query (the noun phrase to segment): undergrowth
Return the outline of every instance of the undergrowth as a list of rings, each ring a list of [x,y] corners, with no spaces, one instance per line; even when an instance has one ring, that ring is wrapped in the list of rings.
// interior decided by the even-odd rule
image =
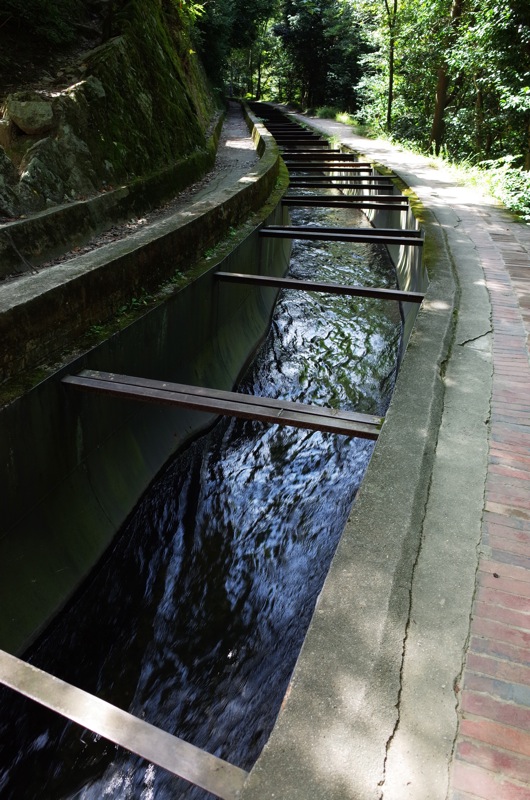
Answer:
[[[506,157],[490,162],[483,162],[483,166],[479,173],[485,176],[486,183],[490,190],[491,194],[501,201],[507,208],[521,216],[526,222],[530,222],[530,172],[514,166],[512,157]]]
[[[503,203],[507,209],[521,217],[525,222],[530,224],[530,172],[516,165],[521,157],[514,155],[507,155],[495,160],[483,161],[477,164],[464,161],[451,160],[447,155],[435,156],[431,155],[433,162],[450,168],[458,181],[475,186]],[[358,123],[354,116],[330,106],[325,106],[317,109],[314,116],[324,119],[331,119],[352,126],[356,133],[363,136],[385,138],[407,149],[422,155],[429,155],[415,143],[376,132],[369,127]]]

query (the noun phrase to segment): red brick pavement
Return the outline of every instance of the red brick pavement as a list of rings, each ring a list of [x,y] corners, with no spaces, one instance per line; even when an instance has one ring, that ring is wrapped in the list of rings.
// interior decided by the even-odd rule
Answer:
[[[530,327],[530,227],[513,222],[508,215],[494,211],[488,216],[463,215],[461,223],[474,243],[481,258],[492,305],[493,341],[493,392],[491,404],[489,457],[481,548],[466,664],[458,690],[459,704],[459,727],[451,773],[450,800],[530,800],[530,372],[528,346]]]

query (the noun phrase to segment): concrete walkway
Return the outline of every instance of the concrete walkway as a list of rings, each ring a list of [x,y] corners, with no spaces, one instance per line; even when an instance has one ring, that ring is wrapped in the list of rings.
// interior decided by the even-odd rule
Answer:
[[[530,227],[517,221],[494,201],[471,188],[456,185],[453,176],[423,157],[402,151],[386,142],[361,138],[339,123],[299,117],[301,121],[333,136],[362,155],[395,171],[422,202],[427,238],[426,257],[432,281],[406,355],[386,425],[323,590],[275,730],[243,793],[244,800],[369,800],[526,800],[530,798],[530,381],[528,346],[530,318]]]

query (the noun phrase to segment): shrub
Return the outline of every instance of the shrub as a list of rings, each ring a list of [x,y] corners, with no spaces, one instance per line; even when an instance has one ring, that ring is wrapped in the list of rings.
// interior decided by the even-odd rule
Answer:
[[[489,187],[493,195],[503,202],[506,207],[520,215],[525,221],[530,221],[530,172],[512,165],[515,157],[507,156],[493,161],[482,162],[482,166],[486,168],[486,176]]]
[[[324,106],[316,109],[315,114],[316,118],[329,119],[335,119],[340,112],[340,110],[334,107],[330,106]]]
[[[52,44],[59,44],[71,42],[75,36],[73,21],[79,19],[80,11],[83,7],[81,0],[39,0],[3,0],[0,15],[0,22],[8,22],[12,25],[17,24],[29,34],[35,35]]]

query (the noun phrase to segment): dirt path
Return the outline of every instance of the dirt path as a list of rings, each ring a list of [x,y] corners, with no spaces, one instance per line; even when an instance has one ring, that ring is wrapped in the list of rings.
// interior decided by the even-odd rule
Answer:
[[[192,203],[205,197],[212,191],[221,188],[225,185],[233,185],[239,178],[244,176],[259,160],[240,105],[231,101],[223,125],[214,168],[201,179],[160,207],[143,215],[109,227],[106,231],[94,237],[83,246],[74,248],[55,258],[38,265],[37,271],[61,263],[77,256],[91,252],[114,241],[122,240],[140,229],[167,218],[184,209]],[[15,276],[9,280],[17,280]]]

